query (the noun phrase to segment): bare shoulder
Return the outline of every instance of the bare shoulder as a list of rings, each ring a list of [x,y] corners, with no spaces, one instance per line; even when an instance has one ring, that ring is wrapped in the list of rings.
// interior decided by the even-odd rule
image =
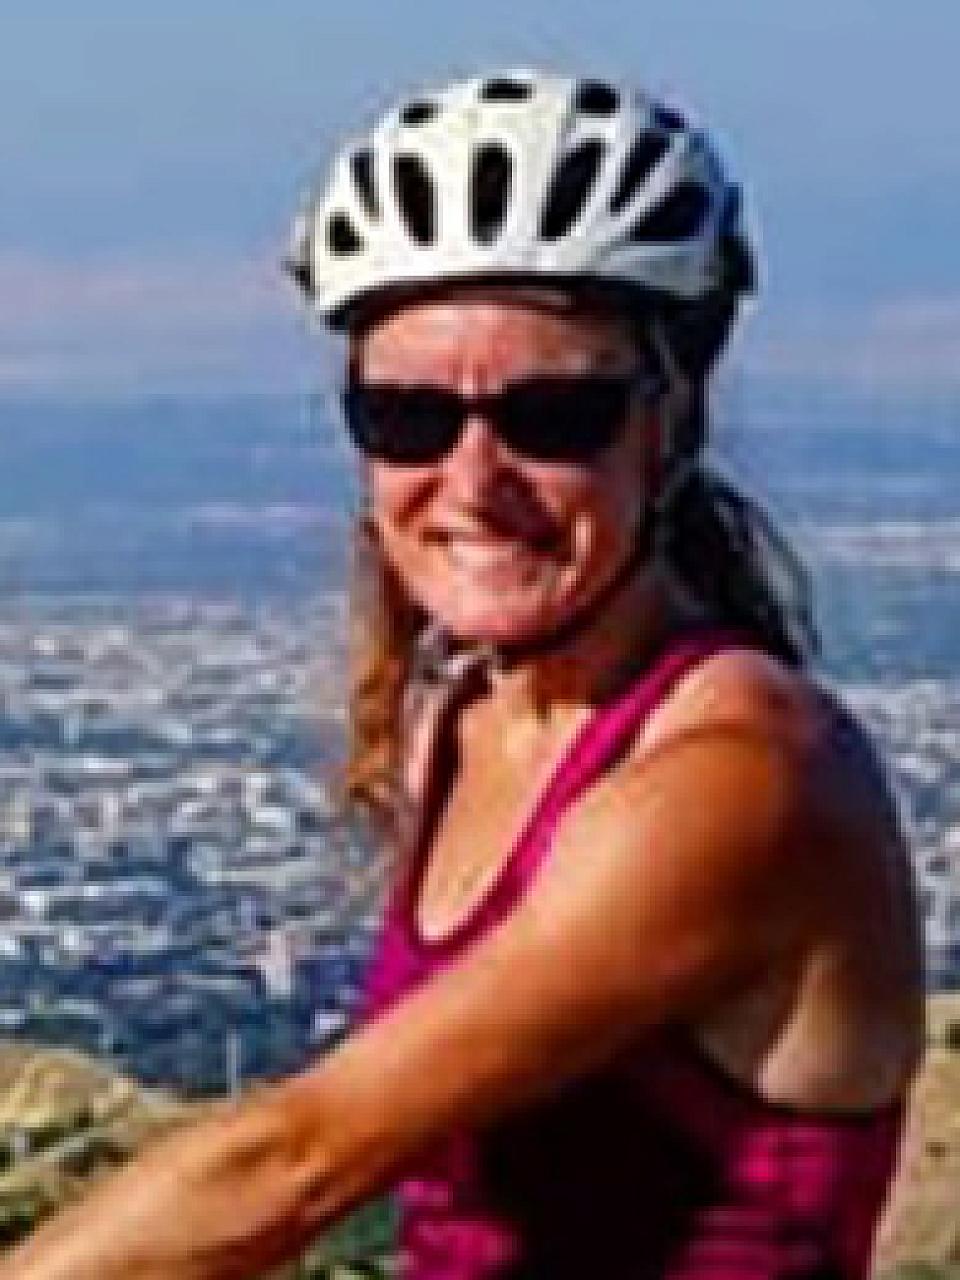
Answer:
[[[675,735],[735,725],[782,738],[783,742],[827,749],[839,707],[824,689],[809,675],[758,649],[737,646],[714,654],[683,675],[648,719],[638,745],[642,754],[665,745]]]
[[[668,753],[670,748],[694,737],[719,743],[732,732],[767,743],[789,767],[802,769],[823,818],[850,831],[852,823],[893,830],[897,824],[887,771],[869,732],[833,690],[814,674],[790,666],[770,654],[754,648],[736,647],[714,654],[685,674],[648,720],[630,758],[634,765]]]
[[[593,911],[614,921],[630,910],[637,933],[673,955],[705,955],[704,966],[724,975],[726,995],[745,992],[775,971],[786,972],[826,934],[847,944],[863,903],[871,920],[891,922],[903,894],[877,868],[891,853],[890,865],[904,865],[895,818],[868,766],[870,750],[852,723],[855,751],[846,759],[838,706],[817,682],[762,654],[744,649],[726,652],[704,662],[673,696],[684,701],[648,740],[588,790],[567,813],[541,880],[540,914],[555,922],[588,901]],[[876,938],[859,947],[864,955],[876,953]],[[889,929],[906,938],[907,928]]]
[[[636,851],[639,843],[651,847],[651,828],[675,849],[685,844],[691,860],[704,871],[714,861],[718,870],[751,866],[758,875],[816,878],[825,868],[850,857],[853,849],[868,863],[883,845],[899,844],[898,819],[870,737],[827,687],[812,676],[755,649],[737,647],[712,656],[684,675],[652,716],[622,762],[584,796],[571,814],[566,830],[572,840],[623,845],[638,867],[647,856]]]
[[[620,850],[632,867],[646,876],[648,863],[679,868],[686,862],[694,879],[703,882],[742,874],[781,878],[809,865],[808,849],[823,846],[819,795],[831,773],[831,707],[816,683],[761,652],[739,647],[710,657],[680,679],[646,723],[628,755],[577,802],[562,833],[571,841]]]
[[[711,656],[683,676],[648,721],[606,795],[597,797],[600,809],[635,805],[653,783],[662,794],[681,795],[692,786],[714,798],[716,815],[742,808],[735,827],[747,837],[752,826],[779,845],[780,855],[789,861],[791,847],[808,870],[830,867],[832,876],[845,864],[871,876],[878,861],[886,861],[902,881],[908,876],[910,854],[888,768],[872,735],[836,693],[814,673],[799,670],[762,651],[738,646]]]
[[[687,705],[658,727],[656,741],[648,740],[595,783],[566,814],[549,861],[539,879],[540,914],[556,923],[588,901],[592,912],[622,925],[625,937],[644,938],[653,955],[670,955],[678,968],[687,961],[698,973],[714,972],[720,985],[706,993],[697,986],[696,1002],[747,988],[775,964],[786,963],[812,935],[824,864],[816,804],[818,735],[807,722],[816,719],[816,698],[784,670],[745,651],[706,661],[681,694]],[[661,970],[660,977],[668,986],[676,976]]]

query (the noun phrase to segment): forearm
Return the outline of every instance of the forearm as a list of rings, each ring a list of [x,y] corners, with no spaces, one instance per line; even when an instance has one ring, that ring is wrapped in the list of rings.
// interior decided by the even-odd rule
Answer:
[[[263,1090],[237,1106],[226,1108],[157,1142],[123,1170],[96,1187],[82,1202],[57,1216],[0,1263],[0,1280],[174,1280],[231,1280],[262,1275],[270,1266],[295,1257],[337,1214],[339,1198],[327,1190],[320,1113],[323,1094],[318,1073],[313,1073],[309,1112],[298,1089],[283,1084]]]

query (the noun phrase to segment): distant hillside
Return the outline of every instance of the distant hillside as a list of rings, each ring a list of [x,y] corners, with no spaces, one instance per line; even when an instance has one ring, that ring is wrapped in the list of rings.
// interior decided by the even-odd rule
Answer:
[[[902,1280],[960,1279],[960,994],[932,996],[928,1003],[929,1053],[914,1090],[909,1123],[902,1153],[900,1169],[878,1236],[875,1257],[877,1273],[884,1274],[899,1264]],[[906,1269],[908,1263],[937,1268],[933,1270]]]
[[[189,1117],[189,1109],[169,1095],[144,1089],[76,1053],[0,1044],[0,1243],[18,1239],[48,1212],[78,1195],[87,1182],[128,1158],[149,1136]]]
[[[77,1053],[35,1048],[0,1042],[0,1248],[20,1239],[48,1214],[77,1197],[85,1186],[131,1156],[149,1138],[201,1114],[205,1104],[185,1103],[160,1090],[148,1090]],[[393,1220],[390,1206],[376,1203],[350,1219],[318,1245],[303,1262],[283,1269],[273,1280],[347,1280],[354,1276],[376,1277],[389,1275],[388,1255],[392,1246]]]

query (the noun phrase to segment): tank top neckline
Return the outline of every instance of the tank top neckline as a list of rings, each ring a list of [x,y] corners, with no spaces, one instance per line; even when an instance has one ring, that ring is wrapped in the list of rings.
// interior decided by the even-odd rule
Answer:
[[[641,670],[618,695],[594,708],[563,750],[518,827],[518,833],[492,876],[458,921],[435,936],[422,931],[419,912],[429,852],[439,816],[451,782],[450,768],[436,758],[450,729],[450,714],[444,713],[433,747],[424,810],[403,882],[400,902],[408,945],[421,956],[438,958],[454,953],[483,932],[497,906],[515,890],[525,857],[533,844],[546,842],[563,809],[596,779],[678,679],[701,660],[729,647],[758,647],[755,639],[734,626],[699,622],[675,630]]]

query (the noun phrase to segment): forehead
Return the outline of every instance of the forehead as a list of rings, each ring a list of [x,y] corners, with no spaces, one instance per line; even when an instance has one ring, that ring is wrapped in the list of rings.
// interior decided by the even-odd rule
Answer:
[[[559,292],[546,289],[506,288],[480,291],[475,289],[407,300],[371,322],[350,341],[353,358],[367,368],[443,365],[477,362],[507,370],[525,364],[575,368],[630,357],[635,341],[623,318],[611,310],[584,305]]]

